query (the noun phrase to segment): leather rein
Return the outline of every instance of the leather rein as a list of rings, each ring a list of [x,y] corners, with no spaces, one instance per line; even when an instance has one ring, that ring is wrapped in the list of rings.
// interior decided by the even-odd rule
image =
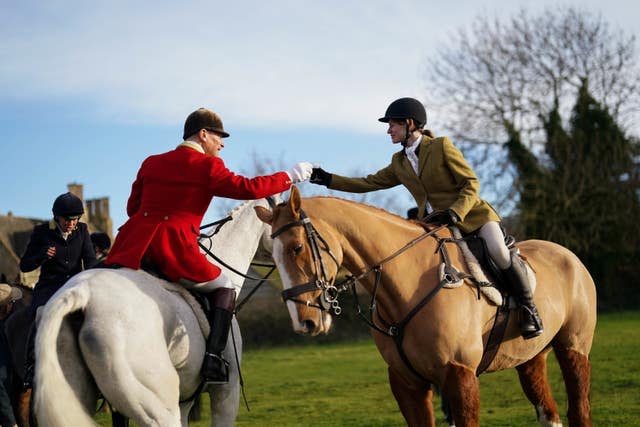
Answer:
[[[225,262],[212,252],[211,248],[212,246],[211,238],[218,233],[225,224],[233,220],[233,216],[229,215],[219,220],[201,226],[200,230],[206,229],[215,226],[216,228],[210,233],[200,233],[198,241],[199,247],[208,255],[216,261],[231,271],[246,279],[258,281],[256,285],[241,301],[237,302],[233,313],[235,316],[238,312],[255,293],[263,283],[267,282],[270,275],[275,271],[276,267],[274,264],[268,264],[251,262],[251,265],[270,267],[270,269],[264,277],[254,277],[241,272],[236,269]],[[238,369],[239,381],[245,406],[249,411],[249,406],[244,387],[244,380],[240,366],[240,362],[233,329],[234,328],[230,328],[236,361]],[[189,401],[195,399],[195,396],[199,395],[204,387],[204,382],[201,382],[200,386]],[[265,198],[272,209],[276,206],[275,200],[271,197]],[[209,239],[209,247],[205,246],[201,241],[206,238]]]
[[[268,267],[271,269],[262,277],[255,277],[241,272],[224,261],[212,252],[212,245],[211,238],[217,234],[225,224],[233,220],[233,217],[230,215],[219,220],[201,226],[200,230],[212,227],[217,227],[210,233],[200,233],[198,241],[198,245],[204,252],[221,265],[238,275],[246,279],[258,282],[254,288],[240,301],[236,305],[234,312],[237,313],[259,289],[261,285],[268,281],[270,276],[276,269],[275,264],[267,263],[251,262],[252,266]],[[267,197],[266,199],[271,208],[276,206],[275,200],[271,197]],[[209,239],[209,243],[208,247],[202,243],[202,239]]]
[[[452,241],[452,239],[439,237],[435,233],[446,226],[438,226],[420,235],[374,265],[367,268],[356,276],[348,276],[341,282],[334,284],[327,276],[321,248],[329,255],[339,269],[340,265],[326,241],[312,224],[312,222],[301,209],[300,220],[283,225],[270,236],[274,238],[291,228],[300,226],[304,228],[311,251],[314,267],[314,280],[282,291],[282,297],[285,302],[292,301],[297,304],[313,307],[323,311],[331,311],[338,316],[342,312],[338,299],[340,293],[350,288],[354,296],[357,313],[368,326],[394,340],[400,357],[411,372],[425,382],[430,382],[415,369],[406,355],[402,345],[405,327],[416,314],[429,303],[438,292],[447,284],[452,284],[466,278],[472,278],[468,274],[459,272],[452,266],[444,243]],[[385,320],[376,309],[376,296],[381,280],[382,266],[428,237],[432,237],[437,241],[436,252],[439,252],[445,266],[444,275],[437,285],[424,296],[409,312],[402,320],[396,323],[392,323]],[[369,315],[365,316],[362,312],[356,290],[356,284],[360,279],[372,273],[376,274],[369,306]],[[303,293],[321,290],[318,303],[314,303],[297,298]],[[378,326],[372,317],[375,310],[377,317],[382,326]]]

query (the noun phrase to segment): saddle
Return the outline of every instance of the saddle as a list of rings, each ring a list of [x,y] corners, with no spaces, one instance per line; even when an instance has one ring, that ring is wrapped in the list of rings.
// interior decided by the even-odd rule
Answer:
[[[466,244],[471,254],[480,265],[483,271],[488,275],[490,279],[493,278],[492,283],[504,296],[509,287],[503,275],[501,270],[496,264],[490,256],[486,242],[483,238],[475,234],[464,237],[460,236]],[[507,235],[503,229],[505,244],[510,251],[518,251],[515,247],[515,238],[511,235]],[[469,254],[463,250],[467,263],[474,262],[474,259],[467,259]],[[455,230],[451,234],[459,234]]]
[[[456,243],[461,251],[472,280],[468,284],[476,287],[478,291],[478,299],[482,293],[491,304],[498,306],[504,306],[509,309],[517,307],[515,300],[509,296],[509,284],[502,271],[490,257],[486,243],[480,236],[472,234],[464,236],[456,226],[448,227],[453,237],[447,241]],[[536,287],[536,280],[535,273],[527,261],[519,252],[515,245],[515,237],[505,234],[503,228],[507,248],[521,258],[526,266],[532,293]],[[444,286],[446,288],[457,288],[463,284],[464,274],[458,274],[461,278]],[[440,277],[443,278],[446,273],[455,267],[443,263],[440,268]],[[445,252],[447,247],[442,247]]]
[[[456,242],[462,252],[473,282],[478,290],[478,299],[482,293],[489,302],[497,306],[494,322],[483,351],[482,358],[476,370],[477,377],[487,369],[495,357],[503,340],[511,310],[517,307],[515,300],[509,296],[509,285],[501,270],[490,257],[485,240],[479,236],[474,234],[463,236],[456,226],[449,227],[453,237],[450,241]],[[515,237],[506,234],[503,228],[507,248],[518,255],[525,263],[532,292],[535,290],[536,284],[535,273],[529,264],[520,254],[515,245]],[[454,266],[448,264],[445,246],[441,245],[443,253],[443,262],[440,268],[441,279],[452,270],[456,271]],[[460,277],[456,282],[446,284],[444,288],[455,288],[463,285],[465,274],[453,274],[453,277]]]

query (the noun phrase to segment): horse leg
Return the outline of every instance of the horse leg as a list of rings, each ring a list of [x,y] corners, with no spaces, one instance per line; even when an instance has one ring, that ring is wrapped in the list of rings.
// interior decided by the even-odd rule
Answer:
[[[432,403],[433,392],[430,384],[422,388],[418,389],[409,387],[405,381],[390,368],[388,370],[389,381],[393,394],[406,421],[408,426],[413,427],[435,427],[435,418]]]
[[[479,413],[480,401],[479,382],[473,371],[466,367],[450,363],[448,365],[445,380],[442,389],[442,394],[447,398],[457,427],[479,427]]]
[[[129,427],[129,418],[126,416],[117,411],[113,411],[111,412],[112,420],[112,427]]]
[[[138,425],[142,427],[164,426],[169,427],[178,427],[183,426],[179,404],[179,377],[167,355],[166,347],[160,345],[161,339],[150,339],[155,345],[149,345],[144,353],[138,358],[129,356],[124,347],[116,338],[126,335],[117,329],[123,326],[118,324],[111,325],[111,329],[97,328],[88,322],[86,322],[78,337],[82,352],[98,387],[116,410],[126,415]],[[145,365],[154,367],[153,372],[145,369]],[[151,354],[156,359],[150,362],[150,360]]]
[[[17,403],[17,407],[16,416],[18,424],[22,427],[31,427],[31,415],[32,389],[30,388],[19,393]]]
[[[554,350],[562,372],[568,397],[568,411],[567,413],[569,425],[573,427],[578,426],[590,427],[592,424],[589,396],[590,390],[590,364],[588,357],[574,350],[554,345]]]
[[[230,332],[226,346],[223,352],[223,358],[229,362],[229,380],[227,384],[210,384],[207,389],[210,397],[211,418],[215,421],[216,427],[232,427],[237,417],[240,403],[240,369],[239,365],[242,355],[242,339],[238,323],[235,315],[232,321],[231,334]]]
[[[552,396],[547,375],[547,357],[548,351],[543,351],[532,359],[524,363],[516,368],[518,372],[521,385],[525,394],[529,400],[535,406],[537,418],[540,424],[545,427],[558,427],[562,426],[557,405]]]

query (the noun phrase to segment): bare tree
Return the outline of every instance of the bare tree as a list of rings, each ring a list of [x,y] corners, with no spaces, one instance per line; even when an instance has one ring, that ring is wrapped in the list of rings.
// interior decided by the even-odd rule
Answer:
[[[624,130],[635,132],[633,118],[640,108],[640,75],[634,54],[635,37],[626,35],[620,31],[612,31],[602,17],[580,9],[556,7],[535,16],[523,10],[506,22],[479,16],[470,29],[461,29],[448,45],[443,45],[435,59],[430,60],[426,77],[428,104],[437,108],[444,120],[444,127],[459,141],[482,146],[482,151],[493,145],[501,146],[515,134],[530,151],[544,161],[543,145],[545,138],[544,123],[552,111],[558,111],[563,122],[567,123],[581,83],[588,80],[591,94],[601,102]],[[482,181],[495,186],[502,185],[500,193],[510,197],[514,195],[513,189],[504,179],[504,174],[517,175],[507,163],[503,152],[503,163],[493,164],[492,169],[478,167],[483,178],[492,175],[492,179]],[[466,146],[468,150],[476,150],[471,158],[476,165],[497,157],[496,151],[480,153],[477,148]],[[495,181],[499,175],[503,181]]]
[[[533,144],[542,134],[542,122],[556,106],[565,118],[570,112],[577,93],[583,81],[587,80],[594,97],[602,102],[616,120],[623,125],[631,125],[631,114],[637,112],[640,105],[640,77],[634,54],[635,37],[611,31],[601,17],[573,8],[556,8],[534,17],[524,10],[505,24],[483,17],[478,18],[470,30],[461,29],[450,46],[443,46],[430,68],[428,78],[429,96],[438,101],[446,100],[441,106],[447,110],[448,127],[457,131],[457,136],[470,141],[493,143],[505,139],[506,127],[511,126]]]
[[[636,220],[640,213],[639,160],[640,144],[632,134],[640,130],[634,118],[640,107],[640,74],[634,54],[635,37],[611,31],[601,17],[575,8],[554,8],[533,16],[524,10],[504,23],[479,17],[470,30],[461,30],[450,46],[444,47],[429,69],[429,95],[440,101],[447,127],[464,147],[485,185],[493,186],[494,194],[518,208],[514,217],[522,236],[553,240],[573,250],[586,264],[598,285],[600,307],[638,306],[637,282],[640,229]],[[621,231],[626,234],[624,240],[615,239]]]

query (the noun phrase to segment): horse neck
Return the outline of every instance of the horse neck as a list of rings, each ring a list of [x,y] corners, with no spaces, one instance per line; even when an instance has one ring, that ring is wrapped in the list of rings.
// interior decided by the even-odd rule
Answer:
[[[232,220],[227,223],[210,239],[211,251],[228,265],[241,272],[246,272],[250,266],[261,239],[265,233],[268,233],[268,226],[258,219],[253,208],[258,205],[267,207],[267,203],[263,200],[257,200],[244,203],[231,212]],[[227,275],[229,275],[233,282],[241,284],[243,281],[241,277],[230,271],[223,266],[219,265]],[[211,260],[213,263],[218,264],[215,260]]]

